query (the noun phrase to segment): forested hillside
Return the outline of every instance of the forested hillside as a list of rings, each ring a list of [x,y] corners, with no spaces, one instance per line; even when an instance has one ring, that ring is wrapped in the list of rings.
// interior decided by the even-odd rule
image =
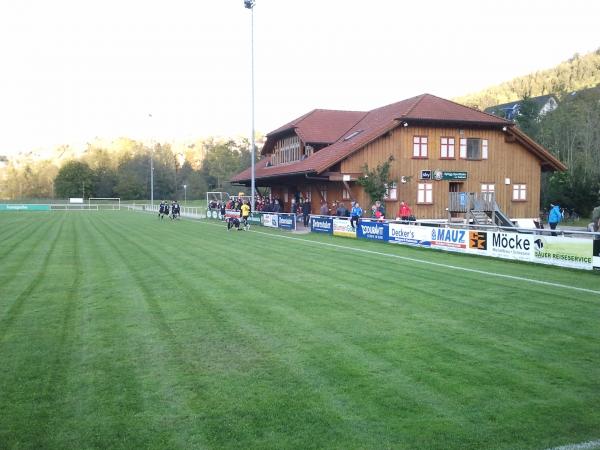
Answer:
[[[154,169],[154,199],[182,199],[185,191],[189,199],[202,198],[207,190],[228,190],[231,175],[250,165],[250,146],[248,140],[219,139],[209,138],[184,146],[157,143],[150,146],[135,140],[123,138],[106,145],[100,143],[89,144],[83,152],[75,152],[67,146],[58,147],[48,159],[37,159],[33,157],[4,160],[0,180],[0,197],[8,200],[81,197],[120,197],[128,200],[149,199],[151,186],[150,178],[151,164]]]
[[[488,107],[518,100],[527,97],[534,97],[549,94],[555,94],[559,99],[569,93],[596,86],[600,83],[600,47],[594,52],[581,56],[577,54],[570,59],[561,63],[550,69],[540,71],[508,81],[481,91],[453,99],[459,103],[483,110]]]

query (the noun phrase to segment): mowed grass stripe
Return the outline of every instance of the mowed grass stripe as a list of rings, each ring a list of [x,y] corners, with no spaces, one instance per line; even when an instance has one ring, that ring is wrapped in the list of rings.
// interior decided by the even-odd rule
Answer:
[[[112,448],[180,448],[183,441],[192,447],[203,447],[202,437],[190,423],[194,414],[185,404],[196,394],[186,384],[187,373],[181,369],[181,361],[172,356],[177,353],[177,347],[165,337],[164,324],[156,322],[156,308],[152,305],[155,295],[161,296],[167,291],[160,282],[160,275],[156,274],[157,283],[139,278],[148,266],[146,257],[142,257],[115,236],[107,236],[108,231],[102,227],[92,218],[87,225],[98,246],[101,262],[96,261],[96,268],[105,273],[112,282],[105,283],[106,304],[97,307],[99,316],[99,328],[91,330],[101,341],[96,347],[109,350],[115,347],[120,351],[116,354],[98,354],[89,364],[110,368],[106,375],[110,378],[94,382],[99,386],[111,385],[113,389],[86,396],[95,399],[87,406],[88,412],[99,417],[89,425],[94,429],[99,445],[109,441]],[[143,259],[144,266],[136,268],[134,260]],[[118,315],[116,324],[114,315],[115,311]],[[94,353],[95,348],[90,348],[89,352]]]
[[[64,268],[63,286],[76,286],[76,306],[69,315],[67,297],[60,307],[49,305],[28,318],[34,344],[48,337],[37,326],[46,314],[72,324],[73,333],[56,333],[51,344],[64,350],[46,357],[13,338],[0,347],[0,357],[30,363],[32,378],[43,373],[43,367],[62,365],[69,375],[52,374],[29,387],[44,394],[51,379],[60,387],[52,400],[47,394],[41,395],[57,407],[50,426],[41,423],[40,429],[53,430],[46,448],[541,448],[593,439],[598,422],[597,304],[581,295],[552,297],[544,287],[496,280],[490,283],[475,274],[451,274],[406,262],[389,261],[377,254],[361,257],[342,249],[307,249],[307,245],[192,222],[160,222],[151,216],[115,212],[80,216],[61,236],[74,236],[71,226],[77,227],[80,274],[54,264],[62,258],[53,256],[48,275],[57,276]],[[10,406],[10,417],[0,418],[0,442],[21,442],[20,446],[33,448],[23,426],[15,426],[23,411],[0,398],[0,407]],[[18,385],[17,376],[0,371],[2,381],[14,390],[11,398],[27,403],[30,398]],[[370,243],[328,238],[329,241],[378,251],[388,247]],[[500,272],[530,271],[527,265],[499,263]],[[473,264],[481,260],[436,254],[456,264]],[[391,245],[389,250],[403,255],[427,254]],[[590,283],[590,275],[571,272],[573,280]],[[44,423],[45,413],[30,416]],[[539,276],[555,273],[542,267]]]
[[[226,347],[230,347],[233,343],[236,347],[241,344],[242,349],[230,348],[223,348],[225,356],[247,359],[250,358],[251,362],[260,364],[269,367],[269,371],[282,372],[275,377],[274,382],[279,379],[285,380],[289,378],[288,367],[277,368],[278,363],[276,360],[260,362],[264,359],[264,354],[265,347],[252,342],[256,340],[256,336],[252,336],[252,340],[248,343],[248,337],[247,333],[239,333],[244,330],[240,326],[237,314],[229,314],[224,318],[222,312],[217,311],[214,315],[220,315],[222,316],[217,323],[226,329],[231,328],[228,332],[230,334],[239,335],[239,342],[231,343],[226,343]],[[209,433],[220,440],[223,436],[240,434],[246,431],[242,428],[235,428],[225,427],[229,422],[238,423],[240,420],[235,420],[235,416],[243,413],[243,411],[230,411],[217,418],[218,420],[210,427],[214,429],[214,433],[209,429]],[[155,261],[157,265],[162,266],[161,272],[166,279],[173,280],[177,283],[181,282],[185,284],[185,280],[179,280],[177,274],[167,269],[161,261],[175,260],[175,254],[173,260],[167,251],[163,253],[159,250],[163,247],[154,246],[159,249],[156,255],[148,255],[149,259]],[[203,285],[207,291],[218,290],[217,283],[221,284],[224,288],[230,292],[236,292],[236,284],[240,290],[239,298],[243,298],[239,281],[229,276],[218,276],[214,285],[210,282]],[[234,364],[230,368],[224,367],[224,369],[234,370],[233,378],[239,381],[228,386],[227,390],[236,393],[236,395],[244,395],[243,389],[235,385],[240,384],[243,386],[247,383],[247,376],[242,373],[238,373],[237,366],[244,361],[230,360],[228,364]],[[273,416],[273,409],[269,406],[259,413],[255,411],[251,413],[257,417],[261,417],[270,418],[270,420],[282,420],[285,416],[281,417]],[[270,396],[280,401],[285,401],[289,394],[286,389],[280,392],[270,393]],[[220,294],[213,300],[221,304],[218,309],[223,310],[227,303]],[[313,426],[311,421],[291,421],[299,426],[306,427]],[[183,267],[189,267],[186,260],[187,254],[184,253],[182,258],[178,258]],[[208,309],[215,310],[215,305],[211,301],[203,303]],[[201,294],[198,298],[203,299],[212,297],[215,295],[211,293],[206,296]],[[336,428],[340,434],[343,430],[344,426],[341,424]],[[252,434],[252,440],[256,441],[260,441],[260,437]],[[226,420],[229,415],[233,415],[233,420]],[[285,440],[285,434],[278,439]],[[301,383],[301,380],[296,380],[295,383]],[[112,230],[117,234],[119,230]],[[275,375],[269,374],[269,378]],[[299,397],[297,401],[303,401]],[[239,404],[237,408],[243,408]],[[291,414],[297,414],[293,410]],[[321,411],[322,417],[325,411]],[[231,300],[236,300],[233,296]],[[227,324],[232,323],[231,327]],[[348,428],[347,432],[352,431]],[[222,391],[219,395],[223,395]],[[261,430],[254,430],[254,432]]]
[[[69,240],[77,231],[72,223],[56,215],[48,225],[53,234],[47,234],[48,244],[40,246],[44,254],[38,267],[33,267],[28,277],[31,281],[2,318],[0,332],[4,339],[0,340],[0,353],[3,362],[0,376],[4,405],[1,423],[13,417],[18,420],[0,427],[0,440],[10,447],[20,447],[20,441],[12,436],[27,437],[27,447],[45,448],[49,430],[48,426],[61,395],[63,377],[68,371],[64,366],[65,357],[70,353],[66,343],[73,328],[70,320],[77,286],[77,276],[74,284],[66,283],[63,275],[76,267],[72,262],[74,253],[76,259],[78,242]],[[8,428],[9,436],[4,435]]]
[[[54,249],[59,241],[64,221],[55,219],[52,224],[52,228],[49,230],[52,234],[49,236],[44,236],[42,244],[33,249],[29,252],[24,251],[20,253],[20,260],[15,257],[13,261],[19,261],[18,265],[11,267],[7,267],[3,272],[9,275],[9,279],[14,279],[18,276],[17,268],[25,268],[27,262],[28,268],[24,270],[26,277],[25,285],[16,296],[9,295],[6,284],[0,291],[1,297],[6,299],[3,313],[0,319],[0,344],[9,331],[13,324],[19,317],[23,311],[25,302],[29,299],[36,290],[40,283],[44,281]],[[21,246],[25,247],[26,242],[22,242]]]

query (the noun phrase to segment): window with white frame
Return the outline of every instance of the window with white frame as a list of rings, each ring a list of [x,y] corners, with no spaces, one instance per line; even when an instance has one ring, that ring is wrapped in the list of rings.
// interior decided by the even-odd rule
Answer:
[[[422,204],[429,204],[433,203],[432,190],[432,183],[418,183],[417,199],[417,203]]]
[[[460,158],[470,160],[477,160],[488,159],[488,139],[470,138],[460,138]]]
[[[526,201],[527,199],[527,188],[526,184],[513,184],[513,191],[512,200],[515,201]]]
[[[483,183],[481,185],[481,191],[483,198],[489,201],[493,200],[494,199],[495,189],[495,184]]]
[[[427,158],[428,137],[424,136],[413,136],[413,158]]]
[[[440,148],[440,157],[443,159],[455,159],[455,137],[441,137]]]
[[[350,200],[351,198],[350,193],[347,188],[343,188],[342,191],[342,199],[345,200]]]

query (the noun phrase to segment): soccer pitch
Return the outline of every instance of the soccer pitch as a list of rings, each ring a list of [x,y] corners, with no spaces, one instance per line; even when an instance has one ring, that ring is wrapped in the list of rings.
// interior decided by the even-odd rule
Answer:
[[[594,448],[600,439],[600,274],[319,235],[297,235],[256,227],[249,232],[228,231],[222,223],[160,220],[150,213],[90,212],[0,213],[0,449],[142,449],[248,448],[401,449],[544,449],[591,441]]]

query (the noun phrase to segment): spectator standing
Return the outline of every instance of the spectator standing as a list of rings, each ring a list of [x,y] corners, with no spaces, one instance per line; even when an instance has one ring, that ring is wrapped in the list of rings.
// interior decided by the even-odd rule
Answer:
[[[592,214],[592,223],[590,224],[591,228],[592,229],[588,231],[592,231],[596,232],[600,231],[600,206],[598,206],[593,209]]]
[[[560,208],[557,204],[551,203],[550,207],[551,207],[548,217],[548,223],[551,229],[555,230],[559,222],[561,221],[562,217],[561,213]],[[552,236],[558,235],[554,232],[552,232]]]
[[[358,202],[355,202],[353,208],[352,206],[351,214],[351,218],[350,223],[353,230],[354,230],[359,221],[361,216],[362,216],[363,212]]]
[[[346,217],[347,215],[347,210],[343,203],[341,202],[340,202],[336,211],[336,215],[340,217]]]
[[[311,211],[311,203],[307,200],[306,199],[302,205],[303,224],[306,228],[309,224],[309,219]]]
[[[376,201],[375,204],[377,211],[379,211],[379,217],[377,218],[384,219],[385,217],[385,208],[383,204],[379,201]]]
[[[322,201],[320,209],[320,214],[323,215],[329,215],[329,210],[326,202],[324,201]]]
[[[400,204],[398,215],[401,220],[405,221],[409,221],[412,215],[412,211],[410,207],[403,201]]]

